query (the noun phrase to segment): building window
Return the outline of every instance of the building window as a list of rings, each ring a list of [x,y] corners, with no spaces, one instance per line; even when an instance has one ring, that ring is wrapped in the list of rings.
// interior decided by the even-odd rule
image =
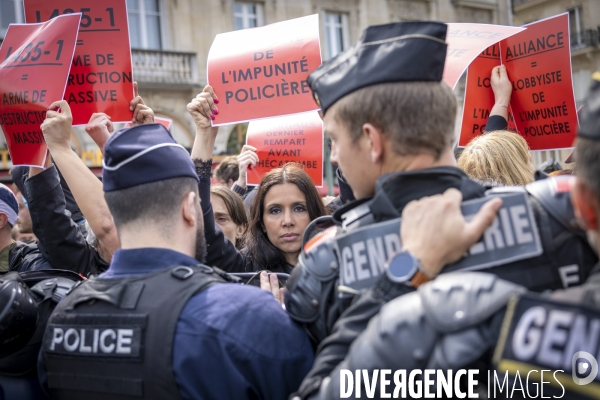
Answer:
[[[234,29],[237,30],[251,28],[261,26],[264,24],[263,19],[263,9],[262,4],[258,3],[234,2]]]
[[[341,13],[334,13],[326,12],[324,20],[325,20],[326,58],[328,59],[333,57],[344,50],[349,46],[348,29],[348,19],[347,14]]]
[[[582,6],[579,6],[568,10],[569,16],[569,23],[570,29],[571,43],[572,47],[580,47],[584,45],[582,38],[583,30],[583,26],[582,21],[583,13]]]
[[[4,37],[6,33],[8,26],[12,23],[23,23],[23,0],[0,0],[0,37]]]
[[[138,48],[156,50],[162,49],[161,30],[160,15],[159,0],[127,0],[127,6],[129,25],[131,48]]]

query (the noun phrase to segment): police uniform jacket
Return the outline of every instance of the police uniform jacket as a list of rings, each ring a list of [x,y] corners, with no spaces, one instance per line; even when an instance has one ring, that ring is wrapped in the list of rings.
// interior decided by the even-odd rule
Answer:
[[[326,207],[327,211],[332,214],[339,209],[350,202],[355,200],[351,187],[348,184],[343,176],[341,171],[338,166],[336,170],[336,174],[338,183],[339,191],[339,195],[332,200]]]
[[[270,293],[254,287],[225,283],[217,283],[194,295],[184,306],[176,323],[172,351],[172,372],[182,399],[283,399],[296,389],[313,362],[313,354],[307,335],[288,317]],[[141,276],[165,270],[171,266],[198,266],[197,260],[172,250],[152,248],[130,250],[118,250],[114,255],[110,268],[101,278],[117,278]],[[144,363],[155,363],[154,368],[164,371],[163,358],[150,356],[146,353]],[[57,376],[60,371],[46,371]],[[142,384],[152,387],[151,381]],[[166,314],[172,310],[163,310]],[[132,347],[137,345],[129,342]]]
[[[73,220],[71,214],[66,208],[66,202],[57,169],[53,166],[30,178],[26,175],[23,176],[23,194],[28,201],[33,227],[33,231],[38,239],[37,243],[29,244],[18,242],[12,248],[9,255],[9,263],[11,271],[23,272],[33,270],[54,268],[73,271],[86,276],[100,273],[108,268],[108,263],[101,258],[99,254],[85,239],[80,231],[78,226]]]
[[[320,335],[325,339],[320,342],[315,363],[302,385],[299,393],[301,398],[305,398],[318,389],[322,381],[344,358],[353,342],[366,328],[371,318],[378,314],[385,304],[398,297],[414,291],[412,287],[391,282],[385,274],[381,274],[373,286],[349,300],[331,302],[327,304],[327,312],[320,314],[315,322],[303,323],[314,339]],[[573,264],[575,259],[580,267],[571,284],[583,282],[589,274],[592,265],[597,261],[597,257],[584,239],[562,234],[567,231],[555,220],[549,217],[543,207],[537,205],[534,209],[537,224],[542,226],[542,242],[545,253],[534,258],[513,262],[510,269],[503,265],[490,270],[517,283],[538,291],[562,287],[565,283],[561,281],[559,267]],[[453,187],[461,191],[464,201],[484,196],[485,188],[469,179],[463,171],[453,167],[440,167],[418,171],[398,173],[385,176],[378,180],[376,193],[373,199],[367,202],[368,212],[358,212],[357,226],[398,218],[408,202],[424,197],[442,193],[449,188]],[[294,287],[294,276],[299,270],[292,275],[287,287],[291,295],[286,298],[286,308],[293,318],[298,318],[292,303],[295,290],[303,290]],[[568,237],[575,242],[554,249],[556,237]],[[341,216],[352,209],[352,204],[333,215],[339,223],[343,220]]]
[[[414,369],[433,369],[442,370],[479,369],[479,378],[484,387],[492,388],[494,381],[487,381],[490,369],[501,382],[508,371],[508,381],[504,391],[498,390],[497,398],[510,397],[510,388],[517,387],[530,394],[526,398],[533,398],[542,381],[529,375],[530,371],[548,371],[544,377],[544,396],[576,400],[597,398],[600,380],[596,369],[588,374],[589,382],[574,384],[572,378],[578,371],[573,371],[581,362],[593,364],[596,360],[599,343],[598,328],[600,321],[600,264],[597,264],[586,282],[580,286],[541,295],[529,292],[523,287],[486,273],[462,272],[439,276],[435,281],[424,284],[417,291],[393,300],[383,307],[356,341],[340,363],[336,365],[321,386],[313,389],[310,400],[339,398],[341,369],[370,371],[370,377],[374,369],[406,370],[408,375]],[[378,381],[374,392],[379,399],[380,386]],[[462,312],[466,317],[456,318],[457,312]],[[518,388],[515,398],[522,393]]]

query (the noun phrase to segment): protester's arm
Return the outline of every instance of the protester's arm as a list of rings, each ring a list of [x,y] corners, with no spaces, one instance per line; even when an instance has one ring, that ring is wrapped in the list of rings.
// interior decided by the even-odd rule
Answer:
[[[239,172],[239,178],[235,184],[246,191],[247,187],[246,181],[248,168],[254,167],[259,160],[258,156],[256,153],[256,148],[248,145],[244,145],[240,154],[237,158],[238,162]]]
[[[213,90],[210,86],[206,86],[203,91],[194,98],[187,106],[188,111],[191,115],[196,125],[196,135],[192,149],[191,155],[197,170],[199,180],[199,192],[203,214],[205,238],[207,245],[207,257],[205,263],[210,266],[215,266],[227,272],[245,272],[245,261],[243,256],[239,253],[234,244],[225,237],[215,222],[210,199],[210,169],[212,162],[212,154],[218,128],[211,126],[211,122],[218,113],[215,103],[219,103],[217,97]]]
[[[99,148],[103,156],[104,154],[104,147],[106,142],[109,138],[114,129],[111,119],[111,117],[104,113],[93,113],[88,123],[85,127],[85,132],[89,135]]]
[[[104,156],[104,147],[106,142],[114,130],[114,128],[110,116],[104,113],[93,113],[85,129],[85,130],[99,148]],[[148,123],[154,123],[154,113],[152,109],[145,104],[141,96],[139,96],[137,82],[134,82],[134,97],[130,103],[130,111],[134,112],[131,123],[133,126]]]
[[[54,165],[43,170],[39,168],[30,168],[29,176],[24,183],[29,197],[28,202],[34,233],[38,239],[38,247],[44,257],[54,268],[74,271],[86,276],[99,273],[99,266],[105,263],[97,262],[97,252],[87,242],[83,236],[77,224],[72,220],[71,215],[66,208],[66,202],[58,172]]]
[[[247,190],[247,188],[242,187],[237,184],[237,182],[234,182],[231,188],[231,190],[242,197],[246,194]]]
[[[54,160],[72,191],[76,201],[94,233],[98,239],[101,253],[103,258],[108,261],[112,258],[112,254],[120,247],[119,241],[112,216],[104,199],[104,195],[101,183],[90,170],[72,150],[69,143],[72,119],[71,111],[67,102],[63,100],[52,104],[47,114],[47,118],[42,125],[42,129],[46,142]],[[62,109],[60,113],[56,111],[58,108]]]
[[[501,203],[497,198],[488,202],[470,222],[466,223],[460,211],[461,193],[453,188],[443,194],[411,202],[403,209],[401,232],[403,250],[408,251],[418,258],[426,275],[432,278],[436,277],[444,266],[460,258],[468,248],[480,238],[482,233],[491,223]],[[314,365],[300,387],[298,395],[304,399],[316,393],[324,382],[324,378],[330,375],[347,356],[351,345],[365,330],[371,318],[378,314],[382,307],[394,298],[404,295],[415,290],[410,286],[391,282],[384,273],[373,288],[363,293],[341,317],[336,323],[331,335],[324,340],[319,347]],[[431,241],[432,236],[441,240]]]
[[[211,127],[211,120],[215,120],[218,110],[216,104],[218,104],[218,99],[211,86],[207,85],[200,94],[199,94],[187,105],[187,109],[193,119],[196,126],[196,135],[192,149],[191,155],[193,159],[199,159],[205,161],[212,159],[215,140],[218,132],[218,127]]]
[[[509,79],[504,65],[500,65],[492,69],[491,78],[491,84],[495,99],[495,103],[490,113],[485,131],[489,132],[497,130],[504,130],[507,128],[508,114],[508,106],[509,108],[512,92],[512,84]]]
[[[137,82],[133,82],[134,92],[134,99],[131,100],[130,105],[130,111],[133,111],[133,116],[131,122],[133,126],[150,123],[154,123],[154,113],[152,109],[145,104],[141,96],[139,95]]]

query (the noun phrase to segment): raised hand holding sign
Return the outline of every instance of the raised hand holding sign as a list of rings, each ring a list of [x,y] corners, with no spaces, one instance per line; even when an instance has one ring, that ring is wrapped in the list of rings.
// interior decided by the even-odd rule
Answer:
[[[80,21],[80,14],[72,14],[67,16],[62,16],[46,23],[34,24],[14,24],[9,27],[0,51],[0,90],[2,101],[0,105],[0,123],[10,152],[13,165],[29,165],[43,168],[47,150],[40,126],[46,117],[46,111],[52,102],[63,97],[76,42],[78,26]]]
[[[279,116],[315,110],[319,109],[306,80],[310,72],[314,71],[321,63],[319,37],[318,15],[311,15],[262,27],[225,33],[217,35],[211,47],[208,57],[208,82],[220,96],[219,117],[212,121],[213,126],[228,124],[275,116]]]
[[[64,14],[81,13],[81,21],[79,25],[79,34],[65,97],[73,111],[73,125],[86,125],[93,113],[102,112],[110,116],[114,123],[132,121],[133,110],[128,109],[133,92],[132,65],[127,16],[126,0],[55,0],[51,2],[44,0],[24,0],[25,18],[28,23],[43,22]]]

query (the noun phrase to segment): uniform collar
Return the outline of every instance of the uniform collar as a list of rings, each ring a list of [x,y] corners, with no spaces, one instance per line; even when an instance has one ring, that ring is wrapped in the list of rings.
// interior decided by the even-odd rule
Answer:
[[[463,171],[456,167],[445,166],[412,171],[391,173],[379,177],[376,183],[375,194],[372,199],[361,199],[342,208],[335,212],[333,216],[336,221],[342,221],[342,215],[361,204],[370,201],[369,207],[375,221],[382,221],[401,217],[401,212],[409,202],[420,198],[444,193],[447,189],[454,188],[462,192],[464,201],[484,196],[486,188],[469,179]]]
[[[484,187],[470,180],[464,172],[456,167],[445,166],[412,171],[396,173],[384,175],[377,180],[376,187],[376,194],[371,205],[371,209],[376,220],[388,219],[390,205],[396,210],[401,211],[410,202],[425,197],[444,193],[448,189],[453,188],[459,190],[463,195],[463,201],[481,197],[485,194]]]
[[[201,264],[198,261],[180,252],[162,248],[141,248],[139,249],[131,249],[127,250],[121,249],[117,250],[114,254],[109,269],[101,276],[105,277],[146,274],[177,265],[188,266]]]

